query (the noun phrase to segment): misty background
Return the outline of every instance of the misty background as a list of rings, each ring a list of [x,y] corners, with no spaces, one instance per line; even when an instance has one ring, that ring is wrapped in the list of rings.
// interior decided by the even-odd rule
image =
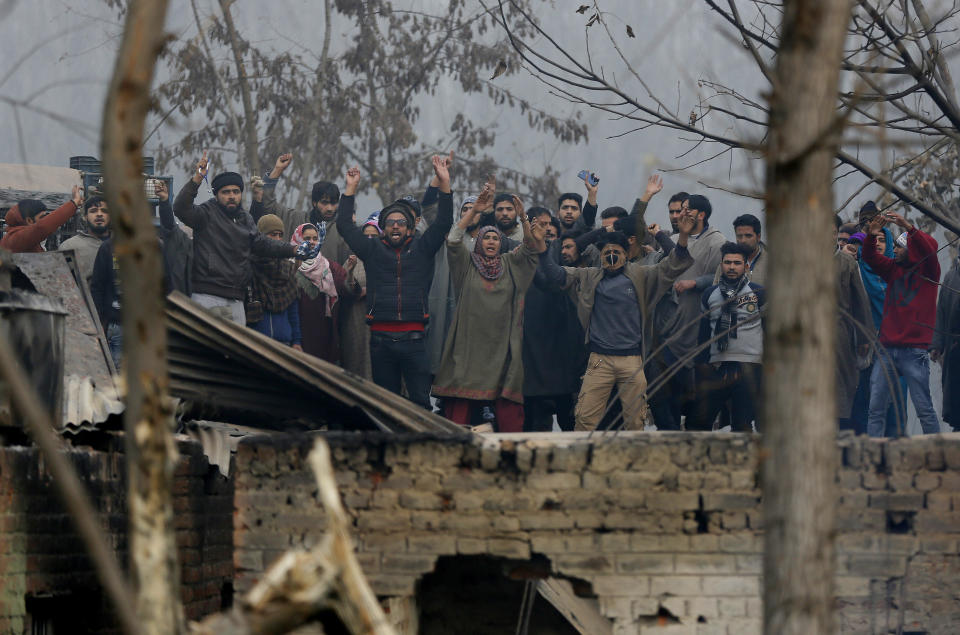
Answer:
[[[533,175],[551,166],[560,172],[559,189],[586,194],[576,172],[587,168],[600,176],[599,208],[615,205],[630,207],[643,190],[649,175],[659,170],[666,186],[647,212],[648,221],[667,225],[666,206],[669,195],[680,190],[705,194],[713,203],[712,223],[733,239],[731,220],[744,212],[763,217],[763,200],[733,194],[724,190],[763,192],[763,164],[759,157],[739,152],[697,164],[723,148],[707,144],[697,147],[687,134],[656,127],[631,132],[637,125],[604,112],[571,103],[551,93],[551,89],[525,70],[493,80],[532,105],[560,117],[577,116],[589,126],[589,141],[573,145],[531,130],[520,112],[495,104],[483,93],[466,96],[456,82],[442,82],[435,95],[418,99],[422,113],[413,130],[427,144],[442,138],[459,112],[497,133],[494,153],[499,163]],[[118,13],[103,0],[0,0],[0,107],[5,125],[0,128],[0,162],[66,166],[71,155],[99,156],[99,132],[102,108],[122,27]],[[748,52],[732,37],[730,28],[700,0],[622,0],[602,3],[605,18],[627,60],[655,96],[676,113],[691,112],[712,92],[700,85],[703,79],[735,87],[748,98],[764,104],[765,84]],[[231,7],[239,32],[255,46],[276,51],[321,49],[324,18],[322,4],[312,0],[239,0]],[[598,24],[584,31],[588,15],[575,13],[580,1],[556,0],[535,3],[542,28],[580,60],[584,58],[588,34],[593,64],[645,99],[643,86],[631,78]],[[146,155],[154,154],[157,143],[173,144],[188,131],[206,126],[204,112],[185,117],[174,115],[161,124],[147,143]],[[178,40],[197,36],[189,0],[171,0],[165,31]],[[335,56],[354,36],[354,23],[334,18],[330,53]],[[441,0],[395,0],[394,8],[430,12],[447,4]],[[859,175],[840,180],[834,191],[835,202],[845,201],[864,181]],[[238,168],[234,153],[211,153],[212,173]],[[840,212],[845,219],[854,218],[861,204],[881,192],[869,187]],[[503,30],[490,30],[473,36],[503,47],[505,59],[512,53]],[[386,203],[370,193],[359,197],[357,220]],[[177,190],[190,175],[177,165],[157,165],[157,173],[172,175]],[[455,168],[453,185],[456,198],[479,191],[481,183],[458,182]],[[735,128],[717,131],[759,143],[754,130]],[[934,400],[940,410],[939,365],[931,364]],[[202,15],[219,11],[216,0],[196,0]],[[546,39],[527,40],[535,48],[555,57]],[[495,0],[470,0],[479,10],[498,6]],[[542,205],[555,210],[557,201],[527,201],[527,206]],[[342,185],[344,169],[324,177]],[[161,61],[157,83],[169,79]],[[433,176],[425,159],[423,185]],[[158,125],[155,114],[147,122],[148,131]],[[949,267],[947,251],[941,253],[941,266]],[[740,2],[744,15],[749,17],[750,3]],[[931,12],[944,2],[929,2]],[[625,35],[628,24],[637,37]]]

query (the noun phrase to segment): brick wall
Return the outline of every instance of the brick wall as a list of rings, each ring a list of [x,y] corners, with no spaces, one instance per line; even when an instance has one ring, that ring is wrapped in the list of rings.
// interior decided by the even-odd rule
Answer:
[[[0,633],[21,633],[28,629],[30,604],[56,616],[55,630],[66,632],[108,632],[116,630],[111,611],[81,541],[59,499],[37,450],[31,447],[0,447]],[[184,602],[187,616],[192,620],[220,609],[222,588],[232,581],[232,483],[210,469],[198,443],[182,441],[178,445],[181,456],[176,469],[175,498],[177,540],[182,570]],[[68,456],[81,476],[100,517],[105,536],[117,552],[122,565],[126,567],[127,539],[125,464],[122,452],[73,449]]]
[[[616,633],[760,633],[761,624],[762,517],[758,484],[758,447],[756,439],[736,434],[621,434],[615,439],[589,441],[570,437],[506,438],[484,444],[420,438],[330,435],[339,488],[353,517],[361,564],[379,596],[413,596],[419,579],[433,570],[439,557],[486,555],[518,561],[547,558],[553,574],[589,581],[603,613],[614,622]],[[960,434],[889,442],[842,436],[838,448],[837,617],[840,632],[886,632],[899,627],[914,632],[960,632],[960,554]],[[303,461],[312,441],[304,437],[255,437],[244,440],[238,449],[235,503],[235,558],[238,592],[246,589],[285,548],[314,545],[325,524],[316,504],[314,478]]]

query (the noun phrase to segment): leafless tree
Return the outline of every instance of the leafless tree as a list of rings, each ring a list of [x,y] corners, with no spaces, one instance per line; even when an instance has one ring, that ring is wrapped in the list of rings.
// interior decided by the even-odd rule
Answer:
[[[860,179],[857,191],[876,183],[921,214],[956,233],[960,226],[960,216],[946,214],[897,180],[913,161],[943,149],[944,138],[957,142],[960,119],[955,87],[947,64],[953,45],[950,24],[960,10],[955,4],[947,4],[939,15],[930,16],[921,0],[890,2],[855,0],[852,18],[848,23],[841,65],[841,77],[834,99],[834,127],[845,132],[834,155],[834,180]],[[624,54],[625,38],[603,3],[595,0],[584,14],[588,53],[578,57],[570,52],[559,38],[546,31],[529,11],[512,0],[499,0],[501,19],[524,65],[556,94],[571,102],[608,112],[617,119],[635,124],[631,131],[637,134],[652,126],[673,130],[706,158],[702,162],[740,153],[751,158],[760,157],[768,138],[769,105],[751,96],[750,89],[705,78],[698,79],[697,91],[675,102],[655,92]],[[773,64],[782,45],[785,3],[760,0],[702,0],[702,6],[729,26],[728,37],[746,51],[769,90],[773,90]],[[612,50],[616,58],[616,68],[597,66],[592,49],[601,43]],[[537,46],[508,27],[521,15],[537,32]],[[886,165],[878,148],[890,149]]]
[[[104,110],[102,129],[102,154],[106,198],[115,215],[115,248],[123,299],[122,319],[126,391],[125,428],[129,494],[130,562],[136,596],[135,607],[143,633],[170,634],[185,631],[173,515],[172,488],[177,453],[172,432],[173,423],[169,392],[161,253],[143,185],[143,137],[156,61],[166,41],[163,30],[168,0],[131,0],[127,8],[125,25]]]

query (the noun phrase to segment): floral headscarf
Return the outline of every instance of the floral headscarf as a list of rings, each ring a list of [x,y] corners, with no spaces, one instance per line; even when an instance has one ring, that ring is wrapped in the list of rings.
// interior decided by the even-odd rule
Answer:
[[[473,263],[479,273],[484,279],[492,281],[498,280],[503,275],[503,263],[499,252],[493,257],[485,256],[482,251],[482,247],[483,237],[490,232],[495,232],[503,241],[503,234],[497,227],[488,225],[481,228],[477,235],[473,251],[470,255]]]
[[[301,289],[311,298],[315,298],[321,293],[325,294],[327,298],[326,316],[330,316],[333,308],[338,299],[338,294],[329,262],[319,251],[315,257],[302,261],[298,269],[297,280]],[[326,233],[321,234],[317,226],[309,223],[298,225],[291,238],[290,244],[296,246],[304,242],[303,233],[306,228],[318,230],[321,245]]]

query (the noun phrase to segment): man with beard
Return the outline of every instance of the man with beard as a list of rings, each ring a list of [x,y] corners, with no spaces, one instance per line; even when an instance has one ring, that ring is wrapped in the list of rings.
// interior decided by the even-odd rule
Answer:
[[[939,294],[936,325],[932,343],[931,359],[942,364],[943,405],[942,415],[944,421],[950,423],[954,430],[960,429],[960,364],[960,257],[954,259],[952,267],[944,279]]]
[[[743,214],[733,221],[736,243],[745,247],[749,252],[747,259],[748,268],[747,274],[751,282],[762,286],[765,280],[766,266],[769,259],[766,255],[766,246],[760,238],[761,234],[761,222],[757,217],[751,214]],[[721,278],[723,265],[717,267],[715,275],[712,280],[712,284],[717,284]],[[702,287],[710,286],[710,281]]]
[[[548,281],[552,284],[568,289],[577,307],[580,320],[585,332],[585,341],[590,352],[575,411],[576,430],[594,430],[601,421],[613,387],[618,387],[624,413],[623,425],[627,429],[642,430],[646,417],[646,380],[643,368],[645,356],[658,345],[652,311],[657,300],[668,291],[676,278],[694,263],[687,249],[689,233],[694,225],[693,217],[685,216],[679,223],[680,232],[676,247],[668,257],[655,266],[645,266],[627,261],[627,252],[630,246],[626,236],[619,232],[608,233],[601,244],[601,267],[575,268],[558,266],[549,259],[541,259],[541,266]]]
[[[95,259],[98,251],[103,242],[109,238],[111,234],[110,217],[105,200],[99,196],[93,196],[84,203],[85,210],[83,228],[76,235],[65,241],[59,247],[59,251],[73,250],[81,273],[89,285],[92,278]]]
[[[561,246],[560,253],[561,265],[571,267],[580,267],[587,266],[584,262],[579,251],[576,238],[577,239],[581,233],[575,231],[565,231],[560,237]]]
[[[703,292],[700,306],[703,316],[700,321],[698,343],[703,344],[712,339],[709,350],[702,353],[717,374],[720,380],[705,394],[706,402],[700,418],[688,422],[687,430],[709,430],[719,410],[728,399],[731,403],[733,431],[751,432],[751,422],[756,420],[756,428],[760,431],[761,364],[763,352],[763,325],[759,315],[765,304],[765,290],[747,277],[749,250],[748,246],[727,242],[721,248],[722,276],[718,284],[710,287]]]
[[[193,230],[193,244],[194,256],[191,277],[192,299],[215,314],[242,325],[246,323],[244,307],[245,290],[252,274],[251,257],[293,258],[296,250],[282,241],[270,240],[259,232],[251,216],[242,207],[243,178],[235,172],[223,172],[212,179],[211,186],[215,197],[199,205],[193,203],[207,174],[208,160],[205,151],[191,180],[187,181],[175,199],[173,208],[176,216]]]
[[[506,237],[514,241],[518,242],[522,241],[523,235],[523,230],[518,220],[518,214],[513,201],[513,195],[508,193],[500,193],[495,196],[493,204],[494,206],[494,217],[496,226],[502,233]]]
[[[292,162],[293,154],[285,153],[278,157],[271,172],[264,178],[262,204],[260,211],[254,211],[258,206],[251,206],[251,212],[256,222],[262,214],[274,214],[281,218],[288,233],[283,238],[284,242],[289,242],[293,230],[305,223],[317,225],[325,223],[326,234],[321,251],[322,255],[330,261],[343,265],[352,253],[335,225],[340,192],[336,184],[328,181],[319,181],[313,184],[311,195],[311,210],[305,211],[282,207],[276,199],[275,189],[283,173]]]
[[[885,437],[885,417],[898,373],[904,377],[924,434],[934,434],[940,431],[939,421],[931,400],[929,385],[929,356],[936,319],[936,301],[940,267],[937,257],[937,241],[895,213],[888,212],[874,216],[868,223],[868,231],[863,250],[863,258],[887,284],[879,339],[881,346],[872,373],[870,384],[870,399],[867,433],[873,437]],[[904,230],[896,239],[893,259],[887,258],[877,252],[875,240],[889,220]]]
[[[352,221],[360,174],[358,167],[349,168],[346,177],[346,186],[337,211],[337,228],[349,246],[363,262],[367,278],[367,320],[370,326],[370,342],[373,382],[397,394],[401,394],[401,384],[405,384],[410,400],[426,409],[430,408],[429,394],[431,383],[430,361],[424,340],[425,327],[430,318],[427,300],[435,265],[435,257],[453,223],[453,207],[449,172],[445,157],[434,156],[431,162],[439,185],[438,212],[435,220],[420,236],[414,236],[415,212],[408,200],[401,199],[385,207],[380,213],[379,222],[384,234],[381,239],[367,238]]]
[[[598,209],[597,200],[599,181],[595,184],[590,183],[589,176],[596,176],[591,173],[588,177],[583,179],[588,194],[586,205],[578,193],[567,193],[561,194],[558,200],[558,207],[557,218],[561,226],[562,231],[578,230],[585,231],[592,229],[595,224]]]

